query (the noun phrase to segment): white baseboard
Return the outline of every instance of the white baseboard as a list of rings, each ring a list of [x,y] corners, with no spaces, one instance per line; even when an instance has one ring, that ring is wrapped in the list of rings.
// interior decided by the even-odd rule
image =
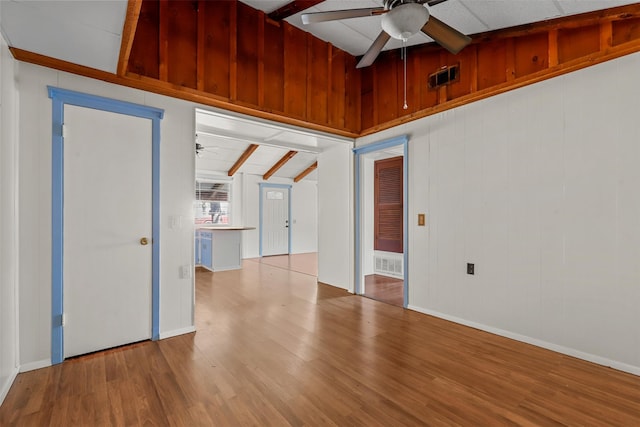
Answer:
[[[640,376],[640,366],[636,366],[613,360],[600,356],[580,351],[572,348],[566,347],[523,335],[493,327],[471,321],[435,311],[410,305],[406,308],[422,313],[491,333],[497,335],[523,342],[563,354],[581,359],[597,364]]]
[[[164,339],[189,333],[195,332],[196,330],[195,326],[189,326],[189,327],[178,329],[160,333],[160,339]]]
[[[354,293],[352,287],[346,287],[341,285],[337,285],[322,281],[322,280],[317,279],[317,283],[330,286],[347,291],[347,292]]]
[[[51,361],[50,359],[46,359],[44,360],[43,360],[32,362],[26,364],[22,364],[19,369],[19,372],[26,372],[52,366]]]
[[[7,378],[7,379],[4,384],[3,383],[0,387],[0,404],[1,406],[8,393],[16,377],[19,372],[19,368],[15,367],[13,370]]]

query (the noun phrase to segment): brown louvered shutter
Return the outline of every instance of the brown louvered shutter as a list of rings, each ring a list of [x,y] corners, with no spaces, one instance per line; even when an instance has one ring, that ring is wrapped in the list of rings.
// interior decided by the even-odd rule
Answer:
[[[374,208],[374,250],[402,253],[403,249],[403,156],[375,161]]]

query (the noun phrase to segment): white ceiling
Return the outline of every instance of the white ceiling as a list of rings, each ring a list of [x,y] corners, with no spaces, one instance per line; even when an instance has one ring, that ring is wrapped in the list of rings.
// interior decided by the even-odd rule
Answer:
[[[317,161],[318,154],[338,144],[346,143],[351,145],[353,140],[284,125],[226,113],[196,109],[196,141],[204,147],[200,154],[196,157],[196,169],[200,172],[215,172],[224,176],[251,144],[258,144],[258,148],[240,168],[237,172],[259,175],[263,175],[291,149],[298,152],[272,176],[292,179]],[[314,171],[304,179],[308,180],[317,180],[317,171]]]
[[[127,0],[48,0],[0,0],[0,26],[3,35],[10,46],[104,71],[116,73],[123,27],[127,6]]]
[[[634,3],[628,0],[450,0],[430,8],[430,12],[436,17],[460,31],[468,35],[596,10]],[[363,55],[381,31],[381,16],[375,16],[303,25],[301,19],[302,13],[334,10],[381,7],[384,0],[325,0],[324,2],[286,19],[290,23],[355,56]],[[290,0],[240,0],[244,3],[268,13],[288,3]],[[430,42],[433,40],[419,32],[408,40],[407,45],[414,45]],[[401,48],[401,41],[392,39],[386,45],[384,50]]]

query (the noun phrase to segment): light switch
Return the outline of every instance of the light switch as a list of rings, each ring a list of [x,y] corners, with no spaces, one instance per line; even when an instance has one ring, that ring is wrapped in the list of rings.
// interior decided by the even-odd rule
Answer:
[[[418,216],[418,226],[425,226],[425,214],[423,213],[419,213]]]
[[[170,229],[181,229],[182,227],[182,216],[180,215],[172,215],[174,216],[170,216]]]

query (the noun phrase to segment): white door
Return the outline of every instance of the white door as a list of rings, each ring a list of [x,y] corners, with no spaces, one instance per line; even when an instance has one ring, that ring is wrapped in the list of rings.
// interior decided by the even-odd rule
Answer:
[[[277,188],[263,187],[262,202],[263,207],[262,214],[262,256],[289,254],[289,204],[288,189],[284,188]]]
[[[63,297],[64,323],[64,356],[69,357],[151,338],[152,266],[151,234],[152,230],[152,120],[86,108],[65,105],[64,168]],[[142,245],[141,238],[148,238],[148,244]]]

